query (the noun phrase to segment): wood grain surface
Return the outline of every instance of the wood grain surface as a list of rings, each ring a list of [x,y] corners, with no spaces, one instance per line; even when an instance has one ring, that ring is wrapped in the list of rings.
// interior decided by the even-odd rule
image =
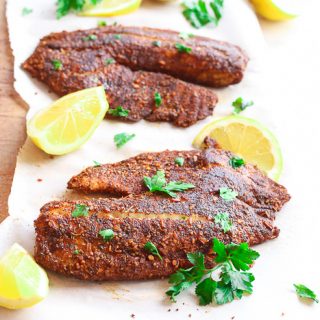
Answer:
[[[13,59],[8,38],[8,34],[5,15],[5,0],[0,0],[0,187],[0,222],[8,215],[8,209],[7,202],[11,187],[12,179],[15,167],[17,154],[25,139],[25,117],[27,106],[16,93],[13,88]]]

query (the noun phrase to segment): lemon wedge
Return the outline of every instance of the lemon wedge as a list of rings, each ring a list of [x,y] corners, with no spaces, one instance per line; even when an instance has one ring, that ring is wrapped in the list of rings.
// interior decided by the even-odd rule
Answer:
[[[295,18],[300,10],[301,0],[250,0],[256,12],[263,17],[270,20],[277,21],[289,20],[290,19]]]
[[[242,158],[247,162],[256,165],[270,177],[275,180],[279,179],[282,169],[283,164],[282,155],[278,141],[272,133],[260,123],[254,120],[240,116],[228,116],[214,121],[203,128],[193,141],[193,145],[198,148],[202,146],[204,139],[208,136],[216,140],[223,149],[231,151]]]
[[[85,16],[97,16],[101,17],[121,15],[130,13],[136,10],[140,7],[142,0],[103,0],[95,5],[89,4],[89,2],[84,6],[83,10],[78,14]]]
[[[37,146],[48,154],[57,155],[65,154],[73,151],[77,149],[87,141],[91,136],[103,119],[109,107],[107,102],[104,88],[101,86],[83,90],[64,96],[53,103],[50,107],[42,110],[33,116],[27,124],[27,131],[28,135]]]
[[[15,243],[3,257],[0,261],[0,306],[11,309],[19,309],[29,307],[34,305],[42,300],[47,296],[49,288],[48,284],[49,284],[48,278],[46,272],[39,266],[36,263],[26,250],[18,244]]]

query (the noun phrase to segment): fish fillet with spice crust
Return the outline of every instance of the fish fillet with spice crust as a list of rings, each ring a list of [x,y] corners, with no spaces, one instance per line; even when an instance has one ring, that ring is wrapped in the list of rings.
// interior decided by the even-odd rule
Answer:
[[[69,187],[88,192],[105,192],[124,197],[79,201],[56,201],[46,204],[41,210],[41,214],[35,222],[36,233],[35,260],[45,268],[66,275],[86,280],[133,280],[165,277],[175,272],[178,268],[190,266],[185,253],[199,251],[206,255],[208,267],[212,256],[211,245],[212,238],[216,237],[225,243],[233,243],[248,242],[251,246],[278,237],[279,229],[273,225],[276,214],[290,198],[285,188],[267,177],[257,168],[248,164],[240,168],[233,169],[228,162],[233,155],[229,152],[209,146],[207,150],[199,151],[165,151],[161,153],[148,153],[117,163],[87,169],[69,182]],[[162,194],[149,193],[143,182],[143,176],[151,176],[159,170],[165,170],[167,181],[178,180],[194,184],[195,188],[178,194],[179,198],[171,198]],[[215,222],[215,215],[227,212],[232,223],[231,230],[224,232],[220,224]],[[238,196],[233,201],[226,201],[220,195],[220,188],[229,188],[237,192]],[[71,215],[77,204],[88,206],[88,216],[75,218]],[[144,247],[149,240],[159,249],[162,260],[146,251]],[[109,241],[105,241],[99,234],[100,230],[112,229],[115,236]],[[174,161],[177,156],[185,158],[183,166],[178,166]]]

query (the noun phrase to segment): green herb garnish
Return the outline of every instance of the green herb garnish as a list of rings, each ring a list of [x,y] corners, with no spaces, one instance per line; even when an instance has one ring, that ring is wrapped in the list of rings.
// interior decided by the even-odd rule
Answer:
[[[102,1],[103,0],[58,0],[57,3],[56,15],[57,19],[59,19],[66,15],[71,11],[75,11],[78,12],[82,10],[85,4],[89,2],[90,4],[95,5]]]
[[[22,16],[25,16],[31,14],[33,11],[33,9],[25,7],[22,9]]]
[[[105,230],[101,230],[99,233],[99,234],[104,240],[105,241],[109,241],[114,237],[114,233],[112,229],[103,229]]]
[[[184,40],[186,40],[194,37],[194,35],[190,33],[183,32],[182,31],[179,35],[180,38]]]
[[[209,1],[199,0],[185,0],[182,5],[184,10],[182,12],[184,16],[189,22],[192,26],[198,29],[208,24],[213,23],[216,27],[222,17],[222,11],[224,3],[224,0],[213,0]]]
[[[105,58],[105,64],[107,65],[114,64],[116,62],[115,59],[111,58],[107,58],[106,60]]]
[[[135,137],[135,134],[130,134],[123,132],[125,133],[120,133],[114,136],[114,142],[117,148],[120,148],[133,138]]]
[[[245,163],[243,159],[239,157],[233,157],[229,160],[229,164],[235,169],[240,167],[244,165],[245,165]]]
[[[94,167],[100,167],[101,165],[102,164],[97,161],[93,160],[94,164]]]
[[[252,263],[259,257],[259,253],[249,248],[247,243],[225,245],[216,238],[213,241],[213,250],[216,254],[215,262],[216,266],[212,269],[206,269],[204,262],[205,258],[204,254],[199,252],[187,254],[187,258],[194,266],[188,269],[180,269],[170,277],[169,281],[172,285],[166,293],[172,301],[176,301],[176,297],[183,291],[190,287],[191,285],[196,284],[195,293],[198,296],[200,305],[206,305],[214,301],[216,303],[220,305],[233,301],[235,299],[241,299],[244,293],[251,294],[253,290],[252,282],[255,280],[253,274],[245,271],[250,269]]]
[[[161,261],[162,259],[162,257],[159,252],[157,248],[153,243],[149,241],[150,242],[148,242],[144,245],[144,249],[153,255],[158,257]]]
[[[252,101],[245,101],[241,96],[234,101],[233,100],[232,105],[234,108],[233,114],[238,114],[245,110],[247,108],[253,105],[255,103]]]
[[[222,212],[224,213],[219,213],[214,216],[214,219],[215,223],[220,225],[224,233],[225,233],[231,230],[232,226],[232,222],[229,217],[229,214],[226,212]]]
[[[182,157],[177,157],[177,159],[176,157],[174,161],[175,163],[176,164],[180,166],[180,167],[183,166],[184,162],[184,158]]]
[[[73,251],[74,256],[75,255],[77,255],[81,252],[77,249]]]
[[[118,40],[119,40],[123,37],[119,34],[115,34],[117,35],[114,35],[114,38]]]
[[[186,53],[190,54],[188,53],[192,52],[192,48],[188,47],[183,44],[179,43],[176,43],[175,46],[181,54],[182,53]]]
[[[154,97],[154,99],[156,107],[157,107],[161,106],[162,102],[162,98],[160,93],[159,92],[155,92]]]
[[[77,204],[76,203],[75,208],[72,212],[72,217],[85,217],[89,215],[89,209],[86,205],[78,204]]]
[[[122,117],[127,117],[129,115],[129,111],[125,109],[121,106],[119,106],[114,109],[109,109],[108,112],[110,114],[113,116]]]
[[[157,40],[158,41],[154,41],[153,40],[152,45],[157,47],[161,47],[161,41]]]
[[[54,69],[55,70],[57,71],[62,69],[63,68],[63,64],[62,64],[61,60],[55,59],[51,61],[52,65]]]
[[[195,187],[193,184],[181,182],[182,181],[172,181],[168,183],[166,182],[165,175],[164,171],[160,170],[152,177],[144,177],[144,182],[145,184],[151,192],[156,192],[156,191],[165,193],[172,197],[177,197],[177,194],[174,192],[181,192]]]
[[[319,302],[315,293],[310,289],[304,285],[302,284],[294,284],[295,290],[299,297],[313,300],[314,301],[317,303]]]
[[[97,25],[99,26],[97,27],[102,27],[107,26],[107,22],[102,20],[100,21],[98,21]]]
[[[83,41],[93,41],[97,40],[97,36],[93,34],[91,34],[87,36],[82,38]]]
[[[233,191],[233,190],[226,187],[224,187],[219,189],[219,193],[220,197],[226,201],[231,201],[235,199],[237,197],[238,193],[235,191]]]

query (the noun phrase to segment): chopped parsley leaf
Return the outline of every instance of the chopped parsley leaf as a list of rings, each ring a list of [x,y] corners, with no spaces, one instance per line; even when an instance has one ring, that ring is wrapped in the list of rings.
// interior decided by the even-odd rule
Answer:
[[[219,189],[219,193],[220,197],[226,201],[231,201],[235,199],[237,197],[238,193],[235,191],[233,191],[233,190],[226,187],[224,187]]]
[[[63,68],[63,64],[62,64],[61,60],[55,59],[50,62],[52,63],[54,70],[55,70],[57,71],[62,69]]]
[[[198,29],[206,25],[211,23],[217,26],[222,17],[222,11],[224,3],[224,0],[211,0],[208,2],[201,0],[184,0],[182,4],[183,8],[183,14],[186,19],[193,27]]]
[[[233,114],[238,114],[245,110],[247,108],[253,105],[255,103],[252,101],[245,101],[241,96],[234,101],[233,100],[232,105],[234,108]]]
[[[118,40],[119,40],[123,37],[119,34],[115,34],[117,35],[114,35],[114,38]]]
[[[191,285],[196,284],[195,293],[198,296],[200,305],[206,305],[214,301],[215,303],[220,305],[231,302],[235,299],[241,299],[244,293],[251,294],[253,290],[252,282],[254,281],[254,277],[252,273],[246,272],[251,266],[254,260],[259,257],[259,253],[249,248],[247,243],[225,245],[214,237],[212,250],[216,253],[215,263],[215,267],[211,269],[206,269],[204,261],[205,257],[202,252],[188,253],[187,258],[193,267],[186,269],[180,269],[174,274],[170,276],[169,281],[172,285],[166,293],[172,301],[176,301],[176,297],[183,291],[189,288]]]
[[[214,219],[215,223],[220,225],[224,233],[225,233],[231,230],[232,226],[232,222],[229,217],[229,214],[226,212],[222,212],[224,213],[219,213],[214,216]]]
[[[68,14],[70,11],[74,11],[78,12],[82,10],[86,2],[86,0],[58,0],[56,3],[57,7],[56,12],[56,18],[59,19]],[[95,5],[102,1],[103,0],[87,0],[93,5]]]
[[[144,178],[144,182],[150,191],[151,192],[156,192],[156,191],[165,193],[174,198],[178,195],[174,192],[181,192],[195,187],[193,184],[181,182],[182,181],[172,181],[168,183],[167,182],[165,178],[165,174],[163,170],[159,170],[153,177],[149,177],[145,176]]]
[[[243,159],[239,157],[233,157],[229,160],[229,164],[235,169],[240,167],[244,165],[245,165],[245,163]]]
[[[98,21],[97,25],[99,26],[97,27],[102,27],[107,26],[107,22],[102,20],[100,21]]]
[[[178,157],[176,158],[175,158],[174,162],[181,167],[182,165],[183,167],[184,162],[184,158],[182,157]]]
[[[183,44],[179,43],[176,43],[175,46],[181,54],[182,53],[188,53],[188,54],[192,52],[192,48],[188,47]]]
[[[157,40],[158,41],[154,41],[153,40],[152,45],[157,47],[161,47],[161,41]]]
[[[105,230],[101,230],[99,233],[99,234],[103,239],[105,241],[109,241],[114,237],[114,233],[112,229],[103,229]]]
[[[129,110],[124,109],[122,106],[119,106],[114,109],[109,109],[108,112],[110,114],[113,116],[122,117],[127,117],[129,114]]]
[[[294,284],[295,289],[298,296],[302,298],[310,299],[316,302],[317,304],[319,301],[315,293],[310,289],[304,285],[302,284]]]
[[[86,205],[78,204],[77,204],[76,203],[75,208],[72,212],[72,217],[87,217],[89,214],[89,209]]]
[[[135,137],[135,134],[129,134],[124,132],[122,133],[116,134],[114,137],[114,142],[117,148],[120,148],[133,138]]]
[[[97,40],[97,36],[93,34],[91,34],[87,36],[82,38],[83,41],[93,41]]]
[[[111,58],[107,58],[106,60],[105,58],[105,64],[107,65],[114,64],[116,62],[115,59]]]
[[[94,160],[93,159],[94,165],[94,167],[100,167],[101,165],[102,164],[98,162]]]
[[[190,33],[185,32],[181,32],[179,35],[180,38],[184,40],[186,40],[194,37],[194,35]]]
[[[73,251],[73,254],[77,255],[81,252],[77,249]]]
[[[162,102],[162,98],[160,93],[159,92],[155,92],[154,97],[154,99],[156,107],[157,107],[161,106]]]
[[[162,259],[162,257],[159,252],[157,248],[153,243],[149,241],[150,242],[148,242],[144,245],[144,249],[153,255],[158,257],[161,261]]]
[[[31,14],[33,11],[33,9],[25,7],[22,9],[22,16],[25,16]]]

